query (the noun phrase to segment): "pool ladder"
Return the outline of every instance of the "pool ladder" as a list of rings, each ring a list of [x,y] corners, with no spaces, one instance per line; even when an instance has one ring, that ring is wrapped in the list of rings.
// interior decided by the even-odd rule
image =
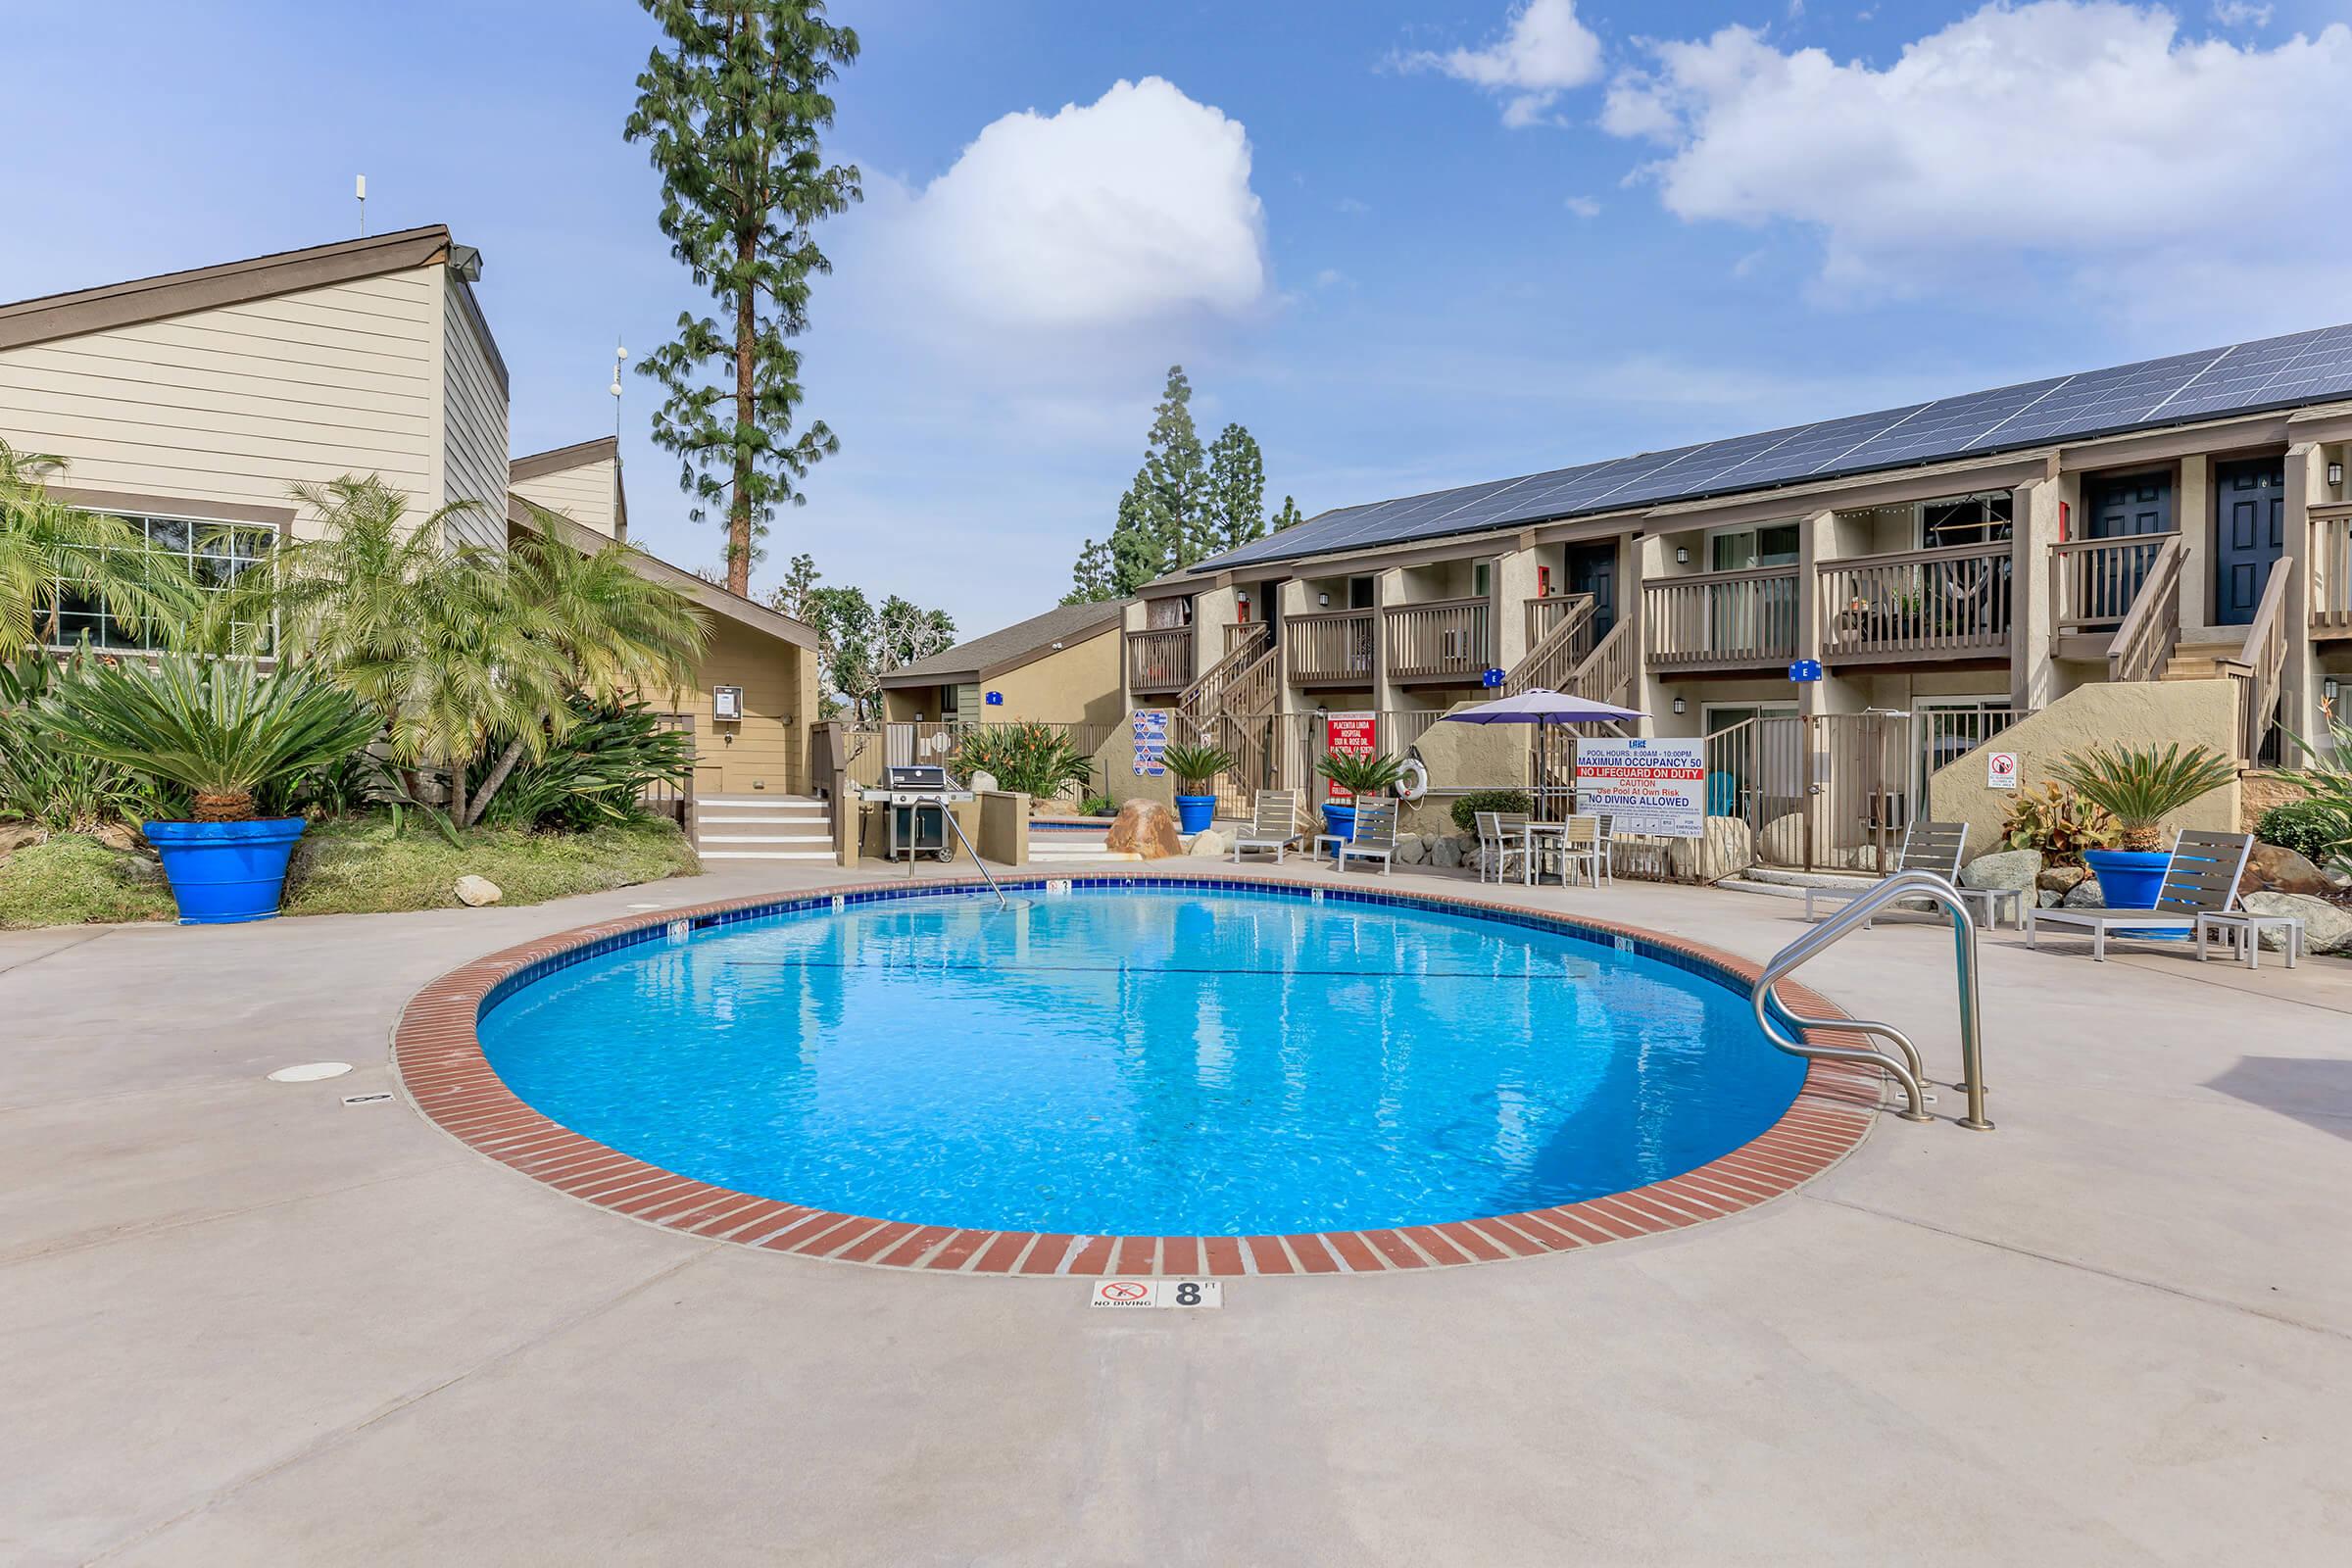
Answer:
[[[1972,1130],[1992,1130],[1993,1124],[1984,1117],[1977,928],[1954,885],[1933,872],[1903,871],[1886,880],[1773,956],[1753,983],[1751,998],[1757,1021],[1776,1048],[1802,1057],[1862,1062],[1880,1066],[1903,1087],[1908,1101],[1903,1119],[1921,1122],[1933,1119],[1926,1109],[1925,1069],[1921,1054],[1905,1033],[1888,1024],[1861,1019],[1805,1017],[1793,1012],[1775,993],[1779,981],[1899,900],[1925,900],[1939,905],[1952,918],[1962,1053],[1962,1081],[1956,1086],[1967,1095],[1968,1113],[1957,1125]],[[1846,1030],[1886,1039],[1897,1050],[1818,1045],[1803,1040],[1803,1031],[1813,1028]],[[1799,1032],[1793,1038],[1781,1027],[1785,1021]]]

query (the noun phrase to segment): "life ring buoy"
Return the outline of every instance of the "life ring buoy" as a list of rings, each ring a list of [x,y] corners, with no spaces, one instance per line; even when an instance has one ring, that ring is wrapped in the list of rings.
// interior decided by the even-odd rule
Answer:
[[[1421,799],[1429,790],[1429,775],[1425,764],[1418,758],[1407,758],[1401,764],[1394,789],[1396,796],[1406,802]]]

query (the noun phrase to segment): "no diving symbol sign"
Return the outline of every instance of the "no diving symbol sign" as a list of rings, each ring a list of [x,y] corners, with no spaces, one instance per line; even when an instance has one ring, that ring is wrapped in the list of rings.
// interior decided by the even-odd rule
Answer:
[[[1172,1279],[1168,1280],[1110,1279],[1099,1282],[1090,1296],[1090,1307],[1116,1308],[1221,1308],[1222,1283],[1214,1280]]]
[[[1992,752],[1987,757],[1987,787],[1993,789],[2015,789],[2017,785],[2017,773],[2018,761],[2016,754],[2008,752]]]

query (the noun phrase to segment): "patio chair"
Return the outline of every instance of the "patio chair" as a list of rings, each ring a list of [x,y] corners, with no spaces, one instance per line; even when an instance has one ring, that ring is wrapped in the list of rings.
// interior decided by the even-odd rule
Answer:
[[[2088,931],[2093,960],[2104,961],[2110,936],[2134,937],[2154,933],[2193,934],[2202,915],[2229,913],[2234,908],[2254,837],[2250,835],[2184,830],[2179,834],[2153,909],[2029,907],[2024,917],[2028,948],[2033,948],[2038,928],[2048,926]]]
[[[1563,834],[1559,837],[1541,841],[1535,853],[1546,861],[1557,859],[1563,886],[1568,882],[1572,867],[1589,876],[1597,888],[1601,879],[1600,863],[1605,852],[1602,819],[1595,814],[1570,814],[1562,822]]]
[[[1344,872],[1350,857],[1379,859],[1383,864],[1383,875],[1389,874],[1393,869],[1397,831],[1397,810],[1394,805],[1368,805],[1358,802],[1351,836],[1337,844],[1335,870]]]
[[[1237,832],[1233,845],[1233,862],[1239,864],[1245,850],[1273,850],[1277,864],[1281,864],[1289,847],[1300,837],[1298,821],[1298,792],[1294,790],[1262,790],[1257,794],[1251,822]]]
[[[1594,856],[1592,862],[1596,885],[1613,886],[1614,813],[1599,813],[1594,816],[1595,828],[1593,840]]]
[[[1897,872],[1931,871],[1956,887],[1970,826],[1963,822],[1914,821],[1906,831],[1898,860]],[[1805,917],[1809,922],[1821,916],[1825,903],[1831,909],[1865,897],[1870,888],[1814,888],[1806,889]]]
[[[1492,869],[1495,881],[1500,882],[1506,878],[1510,859],[1516,858],[1524,862],[1527,851],[1522,831],[1529,818],[1527,813],[1504,813],[1490,811],[1476,811],[1474,817],[1479,846],[1479,879],[1486,882]]]

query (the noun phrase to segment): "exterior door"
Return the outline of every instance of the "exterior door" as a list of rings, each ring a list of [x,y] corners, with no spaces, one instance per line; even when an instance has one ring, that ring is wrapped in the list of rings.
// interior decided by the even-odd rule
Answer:
[[[2283,545],[2283,463],[2278,459],[2217,463],[2214,473],[2216,511],[2214,544],[2215,624],[2241,625],[2251,622]]]
[[[2084,502],[2089,523],[2088,537],[2107,538],[2168,532],[2173,529],[2173,482],[2169,470],[2086,481]]]
[[[1592,638],[1596,642],[1611,630],[1615,622],[1614,582],[1617,549],[1614,541],[1572,546],[1566,550],[1565,568],[1570,594],[1592,594],[1594,604]]]

